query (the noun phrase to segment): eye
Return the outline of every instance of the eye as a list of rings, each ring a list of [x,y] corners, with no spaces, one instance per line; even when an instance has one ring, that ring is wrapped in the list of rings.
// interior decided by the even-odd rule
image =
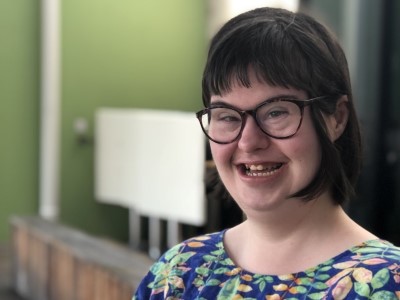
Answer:
[[[241,122],[241,118],[239,114],[235,111],[231,109],[225,108],[216,108],[212,109],[211,114],[212,121],[217,122],[234,123]]]
[[[240,118],[239,118],[235,115],[224,114],[219,116],[217,121],[232,122],[240,122]]]
[[[284,109],[276,109],[269,111],[267,115],[268,118],[276,118],[283,117],[283,116],[288,114],[288,111]]]
[[[258,111],[258,117],[261,122],[274,122],[283,120],[289,117],[295,113],[297,108],[295,104],[291,102],[282,100],[283,101],[277,101],[269,102],[262,106]]]
[[[261,121],[266,122],[273,121],[277,121],[283,119],[289,115],[290,113],[288,109],[284,107],[282,107],[276,106],[278,107],[274,107],[267,110],[262,110],[258,116]]]

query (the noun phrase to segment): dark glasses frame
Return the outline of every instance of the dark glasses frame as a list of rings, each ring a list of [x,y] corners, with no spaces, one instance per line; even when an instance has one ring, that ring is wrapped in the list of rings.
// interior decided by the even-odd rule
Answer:
[[[252,116],[255,121],[257,125],[263,133],[270,137],[277,139],[285,139],[289,138],[293,136],[297,133],[301,126],[303,119],[304,111],[304,107],[309,105],[316,101],[327,98],[329,96],[320,96],[314,98],[302,100],[300,99],[293,99],[281,97],[274,98],[264,101],[257,105],[254,109],[248,110],[240,110],[232,106],[227,105],[223,104],[216,104],[196,112],[196,116],[204,133],[208,139],[216,143],[221,144],[229,144],[234,142],[238,140],[242,133],[245,126],[248,115]],[[290,102],[295,104],[299,107],[300,111],[300,118],[299,123],[294,133],[287,136],[275,136],[265,131],[259,123],[259,121],[257,117],[257,113],[260,108],[269,103],[277,102],[278,101],[283,101]],[[209,136],[202,121],[205,114],[209,114],[211,110],[217,108],[228,108],[233,110],[239,114],[241,118],[241,127],[236,137],[228,141],[224,142],[218,141]]]

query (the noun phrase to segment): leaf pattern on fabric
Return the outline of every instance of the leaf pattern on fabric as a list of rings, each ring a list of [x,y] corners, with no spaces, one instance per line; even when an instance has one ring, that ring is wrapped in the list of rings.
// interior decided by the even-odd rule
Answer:
[[[350,277],[351,276],[346,276],[341,279],[340,279],[336,285],[333,289],[332,293],[333,299],[338,300],[346,299],[347,296],[352,289],[353,287],[353,283]]]
[[[354,279],[358,282],[361,283],[367,283],[371,282],[372,278],[372,271],[369,270],[363,267],[359,267],[359,268],[354,269],[353,274]]]
[[[225,300],[255,300],[259,299],[268,300],[316,300],[343,299],[400,300],[400,249],[385,241],[379,240],[368,241],[350,249],[317,266],[298,273],[275,276],[251,273],[235,265],[226,252],[223,243],[223,232],[197,237],[184,242],[170,249],[152,267],[138,288],[132,300],[181,299],[212,300],[216,299]]]

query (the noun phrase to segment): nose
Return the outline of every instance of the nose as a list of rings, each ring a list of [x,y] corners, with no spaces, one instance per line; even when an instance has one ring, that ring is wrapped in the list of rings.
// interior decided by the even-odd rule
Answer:
[[[238,141],[238,148],[248,153],[253,152],[257,150],[266,149],[270,144],[270,140],[271,138],[264,133],[262,131],[257,124],[253,117],[247,116],[246,122],[240,137]]]

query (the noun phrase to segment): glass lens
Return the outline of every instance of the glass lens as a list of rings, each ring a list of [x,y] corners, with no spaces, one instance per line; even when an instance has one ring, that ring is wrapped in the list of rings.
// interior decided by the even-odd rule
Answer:
[[[268,102],[258,108],[256,116],[259,124],[263,131],[272,136],[282,138],[290,136],[296,133],[301,120],[301,111],[300,107],[296,104],[292,102],[283,100],[277,100],[279,101]]]
[[[288,138],[296,133],[301,123],[302,115],[302,109],[298,104],[291,100],[278,99],[273,101],[266,102],[253,111],[246,111],[246,113],[254,116],[255,113],[256,122],[263,132],[272,137],[279,138]],[[214,107],[207,109],[200,119],[204,131],[210,139],[220,143],[229,143],[235,140],[240,134],[243,127],[243,113],[227,107]]]
[[[239,135],[242,125],[242,119],[240,114],[236,111],[232,109],[228,108],[210,108],[207,114],[202,115],[202,124],[204,129],[210,138],[218,142],[229,142],[235,139]]]

